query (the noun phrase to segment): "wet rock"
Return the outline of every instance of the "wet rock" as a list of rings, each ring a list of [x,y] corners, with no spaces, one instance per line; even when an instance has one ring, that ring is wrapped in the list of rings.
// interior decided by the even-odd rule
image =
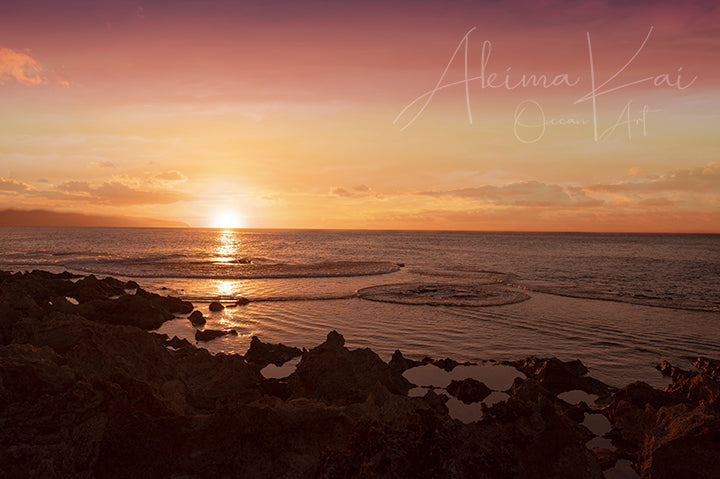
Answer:
[[[147,332],[122,323],[144,324],[143,313],[145,307],[171,314],[175,307],[139,289],[139,300],[95,298],[74,306],[57,298],[73,297],[70,281],[47,274],[13,274],[0,272],[0,317],[6,344],[0,345],[0,461],[4,477],[364,477],[598,478],[619,457],[632,459],[644,478],[718,477],[718,414],[716,405],[716,362],[705,358],[697,361],[703,372],[680,377],[662,392],[640,382],[616,392],[603,413],[610,418],[616,452],[586,449],[590,432],[576,422],[588,410],[584,404],[571,407],[555,398],[556,391],[582,382],[585,374],[579,362],[553,364],[551,360],[524,361],[532,375],[514,382],[509,399],[484,408],[483,420],[466,425],[449,417],[445,396],[429,391],[424,398],[409,398],[402,371],[417,364],[396,353],[388,365],[369,349],[348,350],[341,334],[331,331],[324,343],[304,353],[295,373],[286,380],[263,379],[258,366],[235,354],[213,354],[177,338]],[[249,349],[263,361],[277,359],[292,348],[265,345],[258,340]],[[91,293],[118,286],[114,281],[92,280],[85,283]],[[114,316],[90,320],[84,314]]]
[[[253,336],[248,350],[244,356],[246,361],[258,364],[262,367],[272,364],[280,366],[294,357],[300,356],[302,352],[299,348],[286,346],[282,344],[276,344],[262,343],[257,336]]]
[[[239,297],[235,303],[235,306],[244,306],[250,303],[250,300],[244,297]]]
[[[170,296],[162,296],[154,293],[150,293],[139,287],[134,295],[147,299],[156,307],[174,314],[187,314],[193,312],[193,307],[192,303]]]
[[[469,404],[482,401],[484,399],[492,392],[485,384],[472,378],[467,378],[460,381],[454,379],[445,389],[452,395],[464,403]]]
[[[203,315],[199,310],[195,310],[190,314],[188,318],[193,325],[196,326],[200,326],[205,325],[206,321]]]
[[[202,331],[196,331],[195,336],[196,341],[209,341],[226,335],[230,335],[237,336],[237,331],[233,330],[217,330],[207,329]]]
[[[405,358],[402,353],[398,349],[393,353],[389,366],[395,371],[401,374],[408,369],[419,366],[422,364],[421,362]]]
[[[224,309],[225,309],[223,305],[219,302],[215,301],[216,302],[211,302],[209,306],[209,310],[212,312],[218,312],[223,310]]]
[[[463,363],[459,363],[459,362],[450,358],[439,359],[435,359],[428,357],[424,357],[420,363],[421,364],[431,364],[435,366],[448,372],[450,372],[456,367],[460,365],[466,366],[475,365],[476,363],[467,362]]]
[[[93,275],[90,275],[74,283],[74,287],[69,292],[68,296],[74,297],[78,302],[82,303],[87,301],[105,299],[114,296],[125,294],[125,283],[116,279],[108,277],[100,280]]]
[[[192,344],[186,339],[181,339],[174,335],[173,338],[165,341],[166,345],[174,348],[179,350],[193,348]]]
[[[147,330],[158,329],[165,321],[175,318],[172,313],[161,307],[155,302],[145,297],[137,295],[123,295],[114,300],[93,300],[80,304],[76,310],[78,314],[90,320],[101,323],[131,325]]]
[[[656,367],[663,375],[671,378],[675,381],[692,377],[693,373],[681,369],[673,366],[666,360],[661,361]]]
[[[594,378],[585,376],[588,372],[586,367],[579,360],[564,362],[556,358],[542,359],[534,357],[529,357],[521,361],[507,362],[502,363],[513,366],[528,376],[538,380],[542,386],[556,395],[570,390],[580,390],[601,396],[606,396],[613,392],[613,388]]]

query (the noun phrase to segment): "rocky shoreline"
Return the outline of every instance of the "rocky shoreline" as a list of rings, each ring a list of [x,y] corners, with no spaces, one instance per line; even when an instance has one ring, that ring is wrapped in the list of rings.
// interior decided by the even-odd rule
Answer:
[[[167,320],[194,312],[192,303],[147,292],[133,282],[42,272],[12,273],[0,271],[0,470],[5,478],[134,477],[198,478],[203,477],[273,477],[601,478],[621,461],[630,461],[640,478],[720,478],[720,360],[695,358],[696,371],[684,371],[664,362],[657,367],[674,381],[662,391],[640,382],[616,390],[589,376],[580,361],[532,358],[506,363],[525,374],[504,391],[508,398],[483,408],[481,420],[466,424],[449,416],[447,396],[430,389],[421,398],[407,395],[414,387],[403,373],[422,364],[433,364],[448,372],[460,366],[450,359],[411,360],[398,351],[388,364],[369,349],[348,350],[340,333],[330,331],[325,342],[308,351],[253,339],[245,355],[212,354],[189,341],[149,332]],[[451,383],[447,393],[472,404],[491,394],[482,382],[468,379]],[[602,415],[610,423],[606,447],[591,447],[595,435],[583,424],[589,415]],[[301,358],[293,373],[283,379],[267,379],[261,372],[268,364],[280,365],[295,357]],[[567,391],[583,391],[599,398],[595,404],[560,399]]]

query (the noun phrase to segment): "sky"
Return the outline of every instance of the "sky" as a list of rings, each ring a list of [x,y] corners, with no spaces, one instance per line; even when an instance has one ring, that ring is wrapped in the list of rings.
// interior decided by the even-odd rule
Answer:
[[[697,1],[385,1],[39,1],[5,2],[0,23],[0,209],[37,209],[107,216],[151,217],[203,227],[486,230],[628,232],[720,232],[720,6],[715,0]]]

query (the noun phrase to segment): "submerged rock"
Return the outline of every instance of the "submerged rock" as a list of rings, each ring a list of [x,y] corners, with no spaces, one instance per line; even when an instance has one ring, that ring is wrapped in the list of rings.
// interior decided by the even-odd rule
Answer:
[[[187,317],[194,326],[201,326],[205,324],[206,324],[206,320],[203,315],[201,311],[197,310],[195,310]]]
[[[217,312],[221,311],[225,309],[223,305],[219,302],[215,301],[216,302],[211,302],[209,306],[209,310],[212,312]]]
[[[210,341],[217,338],[227,335],[231,335],[236,336],[238,335],[237,331],[233,330],[217,330],[207,329],[202,331],[195,331],[195,337],[196,341]]]
[[[464,403],[469,404],[482,401],[484,399],[492,392],[485,384],[472,378],[467,378],[460,381],[454,380],[445,388],[452,395]]]

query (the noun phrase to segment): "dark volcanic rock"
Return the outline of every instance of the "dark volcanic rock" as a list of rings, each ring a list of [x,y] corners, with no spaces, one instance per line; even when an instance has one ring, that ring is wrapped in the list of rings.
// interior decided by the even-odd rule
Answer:
[[[389,366],[395,371],[401,374],[408,369],[419,366],[422,364],[421,362],[405,358],[399,350],[397,350],[393,353]]]
[[[460,381],[454,380],[445,389],[452,395],[464,403],[468,404],[482,401],[484,399],[492,392],[485,384],[472,378],[467,378]]]
[[[196,341],[208,341],[227,335],[232,335],[237,336],[237,331],[233,330],[217,330],[207,329],[202,331],[196,331],[195,336]]]
[[[224,307],[220,302],[214,301],[216,302],[211,302],[209,306],[209,310],[212,312],[216,312],[221,311],[225,308]]]
[[[523,361],[528,379],[515,381],[509,399],[484,408],[482,420],[467,425],[450,417],[445,397],[430,391],[422,398],[406,396],[411,386],[402,376],[402,371],[419,364],[396,353],[389,366],[369,349],[348,350],[341,334],[331,331],[324,343],[305,353],[295,373],[286,380],[264,379],[260,373],[261,364],[297,354],[297,349],[253,340],[247,356],[259,362],[252,364],[240,355],[211,354],[183,340],[145,331],[124,323],[149,327],[161,318],[186,310],[189,303],[154,296],[138,288],[137,298],[103,296],[128,283],[90,279],[78,290],[69,280],[47,273],[10,274],[0,271],[0,331],[4,344],[0,345],[0,467],[4,478],[49,477],[243,477],[266,478],[324,477],[552,478],[603,478],[599,462],[586,446],[591,433],[576,422],[590,409],[583,405],[571,407],[554,397],[558,390],[588,385],[581,363],[531,359]],[[701,358],[696,362],[703,372],[680,376],[663,392],[638,382],[617,392],[603,412],[611,420],[617,452],[595,451],[605,469],[620,457],[632,459],[643,478],[719,477],[717,361]],[[479,388],[476,383],[456,382],[458,390]],[[77,307],[63,299],[67,296],[79,299]],[[441,362],[450,369],[454,361]]]
[[[720,478],[720,419],[718,403],[720,396],[720,383],[705,371],[699,373],[681,370],[664,361],[658,368],[675,380],[661,392],[643,383],[632,384],[615,393],[605,411],[613,427],[609,436],[622,454],[632,458],[642,478]],[[701,364],[712,365],[710,361]]]
[[[193,325],[196,326],[201,326],[207,323],[203,315],[199,310],[195,310],[190,314],[188,318]]]
[[[699,368],[704,372],[708,374],[712,379],[720,381],[720,360],[708,359],[710,358],[697,357],[693,363],[695,367]]]
[[[166,321],[174,318],[173,314],[146,297],[135,295],[124,295],[114,300],[93,300],[81,304],[75,309],[80,315],[90,320],[102,323],[131,325],[147,330],[157,329]]]
[[[244,356],[246,361],[258,364],[262,367],[266,366],[271,363],[280,366],[289,360],[302,354],[302,352],[299,348],[286,346],[282,344],[274,344],[264,343],[255,336],[253,336],[248,350]]]
[[[671,408],[662,408],[658,411],[655,424],[647,431],[647,436],[639,453],[639,465],[644,477],[661,478],[720,478],[720,418],[714,410],[708,406],[691,407],[686,404],[680,404]]]
[[[578,360],[566,362],[561,361],[556,358],[542,359],[530,357],[521,361],[507,362],[503,363],[514,366],[528,377],[536,379],[545,388],[555,394],[573,390],[580,390],[601,396],[607,396],[615,389],[594,378],[585,376],[588,372],[584,365]]]
[[[304,354],[294,373],[290,378],[290,383],[294,392],[293,397],[309,397],[330,403],[347,404],[364,402],[372,393],[378,401],[388,393],[405,395],[412,386],[401,374],[393,370],[370,349],[357,349],[351,351],[344,347],[344,337],[335,331],[331,331],[327,336],[326,342]]]
[[[667,361],[663,359],[663,361],[656,366],[656,367],[662,374],[671,378],[675,381],[692,377],[693,373],[681,369],[673,366]]]

